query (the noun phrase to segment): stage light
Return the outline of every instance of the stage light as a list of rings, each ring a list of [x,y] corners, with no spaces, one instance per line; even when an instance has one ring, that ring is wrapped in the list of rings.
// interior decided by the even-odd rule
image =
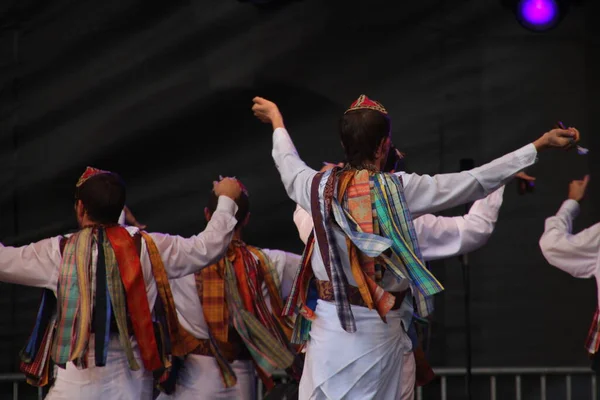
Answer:
[[[517,18],[522,25],[530,30],[539,31],[545,31],[554,27],[558,24],[561,16],[559,6],[555,0],[520,0],[517,6]]]
[[[519,23],[526,29],[536,32],[545,32],[557,26],[565,16],[569,9],[570,3],[574,2],[577,3],[582,1],[564,0],[502,0],[502,3],[514,13]]]

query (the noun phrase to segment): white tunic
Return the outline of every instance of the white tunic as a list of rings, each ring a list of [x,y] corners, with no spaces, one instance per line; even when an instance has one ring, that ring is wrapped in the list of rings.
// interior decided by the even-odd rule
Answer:
[[[199,400],[225,399],[230,400],[252,400],[256,397],[255,378],[255,371],[252,361],[236,361],[231,364],[237,378],[237,384],[233,387],[228,389],[224,387],[216,360],[212,357],[199,355],[187,355],[183,369],[178,376],[177,386],[174,394],[170,396],[161,393],[158,399]],[[170,281],[179,320],[182,326],[189,332],[199,339],[209,339],[208,326],[205,320],[202,307],[197,291],[194,274]],[[295,274],[301,262],[301,256],[277,250],[261,249],[273,264],[280,279],[280,293],[283,299],[289,295]],[[263,294],[269,308],[270,304],[267,288],[263,284]]]
[[[152,374],[143,369],[136,343],[132,341],[135,355],[141,368],[139,371],[130,371],[127,360],[117,338],[113,337],[110,342],[106,367],[95,367],[93,348],[91,344],[88,356],[89,369],[77,370],[72,363],[68,363],[66,369],[59,368],[55,383],[45,399],[51,400],[62,399],[111,400],[152,399]],[[231,240],[236,223],[235,214],[238,208],[234,201],[221,195],[216,211],[204,231],[190,238],[158,233],[150,233],[159,251],[169,278],[177,278],[191,274],[206,266],[213,264],[223,256]],[[60,265],[62,257],[60,251],[60,235],[21,247],[0,247],[0,281],[11,283],[50,289],[56,293]],[[152,310],[157,295],[157,291],[148,254],[144,241],[142,241],[141,264],[146,286],[149,305]],[[134,227],[126,227],[132,236],[138,229]],[[93,247],[93,255],[97,254],[97,248]],[[82,397],[76,393],[85,393]]]
[[[577,278],[595,278],[598,288],[598,305],[600,305],[600,222],[576,234],[572,234],[572,225],[579,212],[579,203],[574,200],[566,200],[562,205],[556,215],[547,219],[545,223],[545,230],[539,242],[543,255],[550,264],[564,271]]]
[[[401,374],[403,355],[411,349],[410,341],[401,326],[401,321],[411,312],[409,295],[400,310],[390,312],[388,324],[376,323],[379,317],[377,311],[351,306],[357,325],[357,333],[344,335],[340,331],[340,325],[335,310],[335,305],[321,301],[317,302],[316,319],[311,328],[311,339],[307,347],[307,355],[300,387],[300,399],[390,399],[400,398],[401,392]],[[538,154],[532,143],[518,150],[485,165],[469,171],[433,176],[399,173],[403,181],[405,198],[413,217],[438,211],[483,198],[504,184],[518,172],[534,163]],[[278,128],[273,133],[273,157],[289,197],[307,211],[311,210],[311,182],[317,171],[310,168],[300,159],[286,129]],[[315,248],[311,262],[316,279],[328,280],[319,251]],[[355,285],[345,248],[340,246],[343,267],[350,284]],[[397,290],[399,285],[389,281],[389,286],[384,284],[387,290]],[[390,326],[390,318],[399,322]],[[337,243],[346,243],[343,239]],[[318,341],[313,344],[315,336]]]

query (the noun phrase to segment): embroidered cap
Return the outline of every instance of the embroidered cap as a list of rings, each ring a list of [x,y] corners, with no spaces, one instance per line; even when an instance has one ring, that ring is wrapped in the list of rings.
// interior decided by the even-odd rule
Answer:
[[[382,104],[376,101],[369,99],[365,94],[361,94],[357,100],[353,102],[349,108],[345,112],[345,114],[351,111],[359,110],[364,109],[369,109],[377,111],[387,116],[388,112]]]
[[[102,170],[88,166],[83,174],[82,174],[77,183],[76,186],[78,188],[82,185],[88,180],[93,177],[102,174],[111,174],[111,172],[109,171]]]

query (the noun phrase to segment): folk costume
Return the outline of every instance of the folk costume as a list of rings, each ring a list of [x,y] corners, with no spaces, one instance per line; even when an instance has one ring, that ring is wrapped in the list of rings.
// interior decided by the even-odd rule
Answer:
[[[595,278],[598,289],[597,293],[598,299],[598,305],[591,324],[585,344],[585,348],[592,360],[592,367],[595,371],[600,372],[600,358],[599,354],[600,344],[600,299],[600,222],[576,234],[572,233],[574,219],[579,215],[580,207],[577,201],[569,199],[564,202],[555,216],[548,218],[545,223],[545,230],[539,242],[543,255],[550,264],[564,271],[577,278]]]
[[[21,247],[0,247],[0,281],[44,288],[42,301],[34,329],[22,354],[21,369],[32,384],[42,386],[48,383],[51,360],[59,367],[54,384],[46,399],[152,399],[152,372],[159,375],[170,366],[170,355],[185,355],[186,349],[182,340],[168,280],[191,274],[221,258],[231,239],[237,221],[234,216],[238,207],[232,199],[221,196],[213,218],[204,232],[190,238],[145,232],[133,227],[125,228],[116,224],[87,226],[69,237],[58,236]],[[78,188],[97,175],[111,172],[88,168],[77,183]]]
[[[535,146],[531,144],[481,167],[459,173],[433,176],[400,173],[392,174],[346,168],[341,170],[337,168],[322,173],[312,170],[300,159],[286,129],[278,128],[273,133],[273,157],[289,197],[312,215],[316,227],[304,253],[303,261],[284,311],[288,316],[298,312],[293,338],[295,343],[308,341],[304,368],[300,388],[300,399],[361,399],[399,398],[403,390],[401,381],[403,356],[413,348],[406,331],[410,326],[414,312],[421,317],[425,317],[433,310],[432,296],[444,289],[425,267],[412,221],[412,217],[449,208],[485,197],[508,181],[513,175],[535,162],[538,156]],[[388,115],[383,106],[363,95],[347,110],[371,109]],[[313,277],[320,296],[314,311],[306,306],[306,293]]]
[[[416,218],[413,222],[417,239],[424,261],[431,261],[455,256],[476,250],[486,243],[493,231],[503,199],[504,186],[485,198],[477,201],[471,207],[468,214],[458,217],[444,217],[427,214]],[[413,347],[410,352],[405,354],[402,370],[402,395],[399,399],[406,400],[413,399],[417,370],[423,375],[433,378],[433,374],[427,362],[415,365],[415,357],[413,353],[416,347],[416,337],[411,337]],[[314,226],[311,215],[298,205],[294,213],[293,218],[298,230],[300,239],[306,244]]]
[[[195,343],[195,347],[185,359],[183,367],[178,373],[178,382],[174,393],[170,397],[162,393],[160,399],[254,399],[256,395],[255,376],[256,371],[268,388],[272,386],[271,376],[274,371],[289,369],[294,361],[295,351],[289,343],[294,323],[290,318],[282,316],[283,300],[289,293],[295,273],[300,264],[300,256],[276,250],[259,249],[234,239],[230,245],[226,256],[217,263],[198,272],[194,275],[176,279],[171,282],[178,315],[181,324],[191,336],[188,340]]]

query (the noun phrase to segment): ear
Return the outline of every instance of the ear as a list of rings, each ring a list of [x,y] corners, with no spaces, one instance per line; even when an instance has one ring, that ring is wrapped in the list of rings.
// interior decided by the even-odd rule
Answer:
[[[386,150],[389,150],[389,148],[391,141],[391,139],[388,135],[386,138],[381,141],[379,146],[378,146],[376,154],[375,153],[376,158],[380,158],[384,156],[386,152]]]
[[[209,209],[207,208],[209,207],[205,207],[204,210],[204,212],[205,218],[207,222],[211,220],[212,215]]]
[[[249,211],[244,219],[242,226],[246,226],[249,222],[250,218],[250,213]]]

